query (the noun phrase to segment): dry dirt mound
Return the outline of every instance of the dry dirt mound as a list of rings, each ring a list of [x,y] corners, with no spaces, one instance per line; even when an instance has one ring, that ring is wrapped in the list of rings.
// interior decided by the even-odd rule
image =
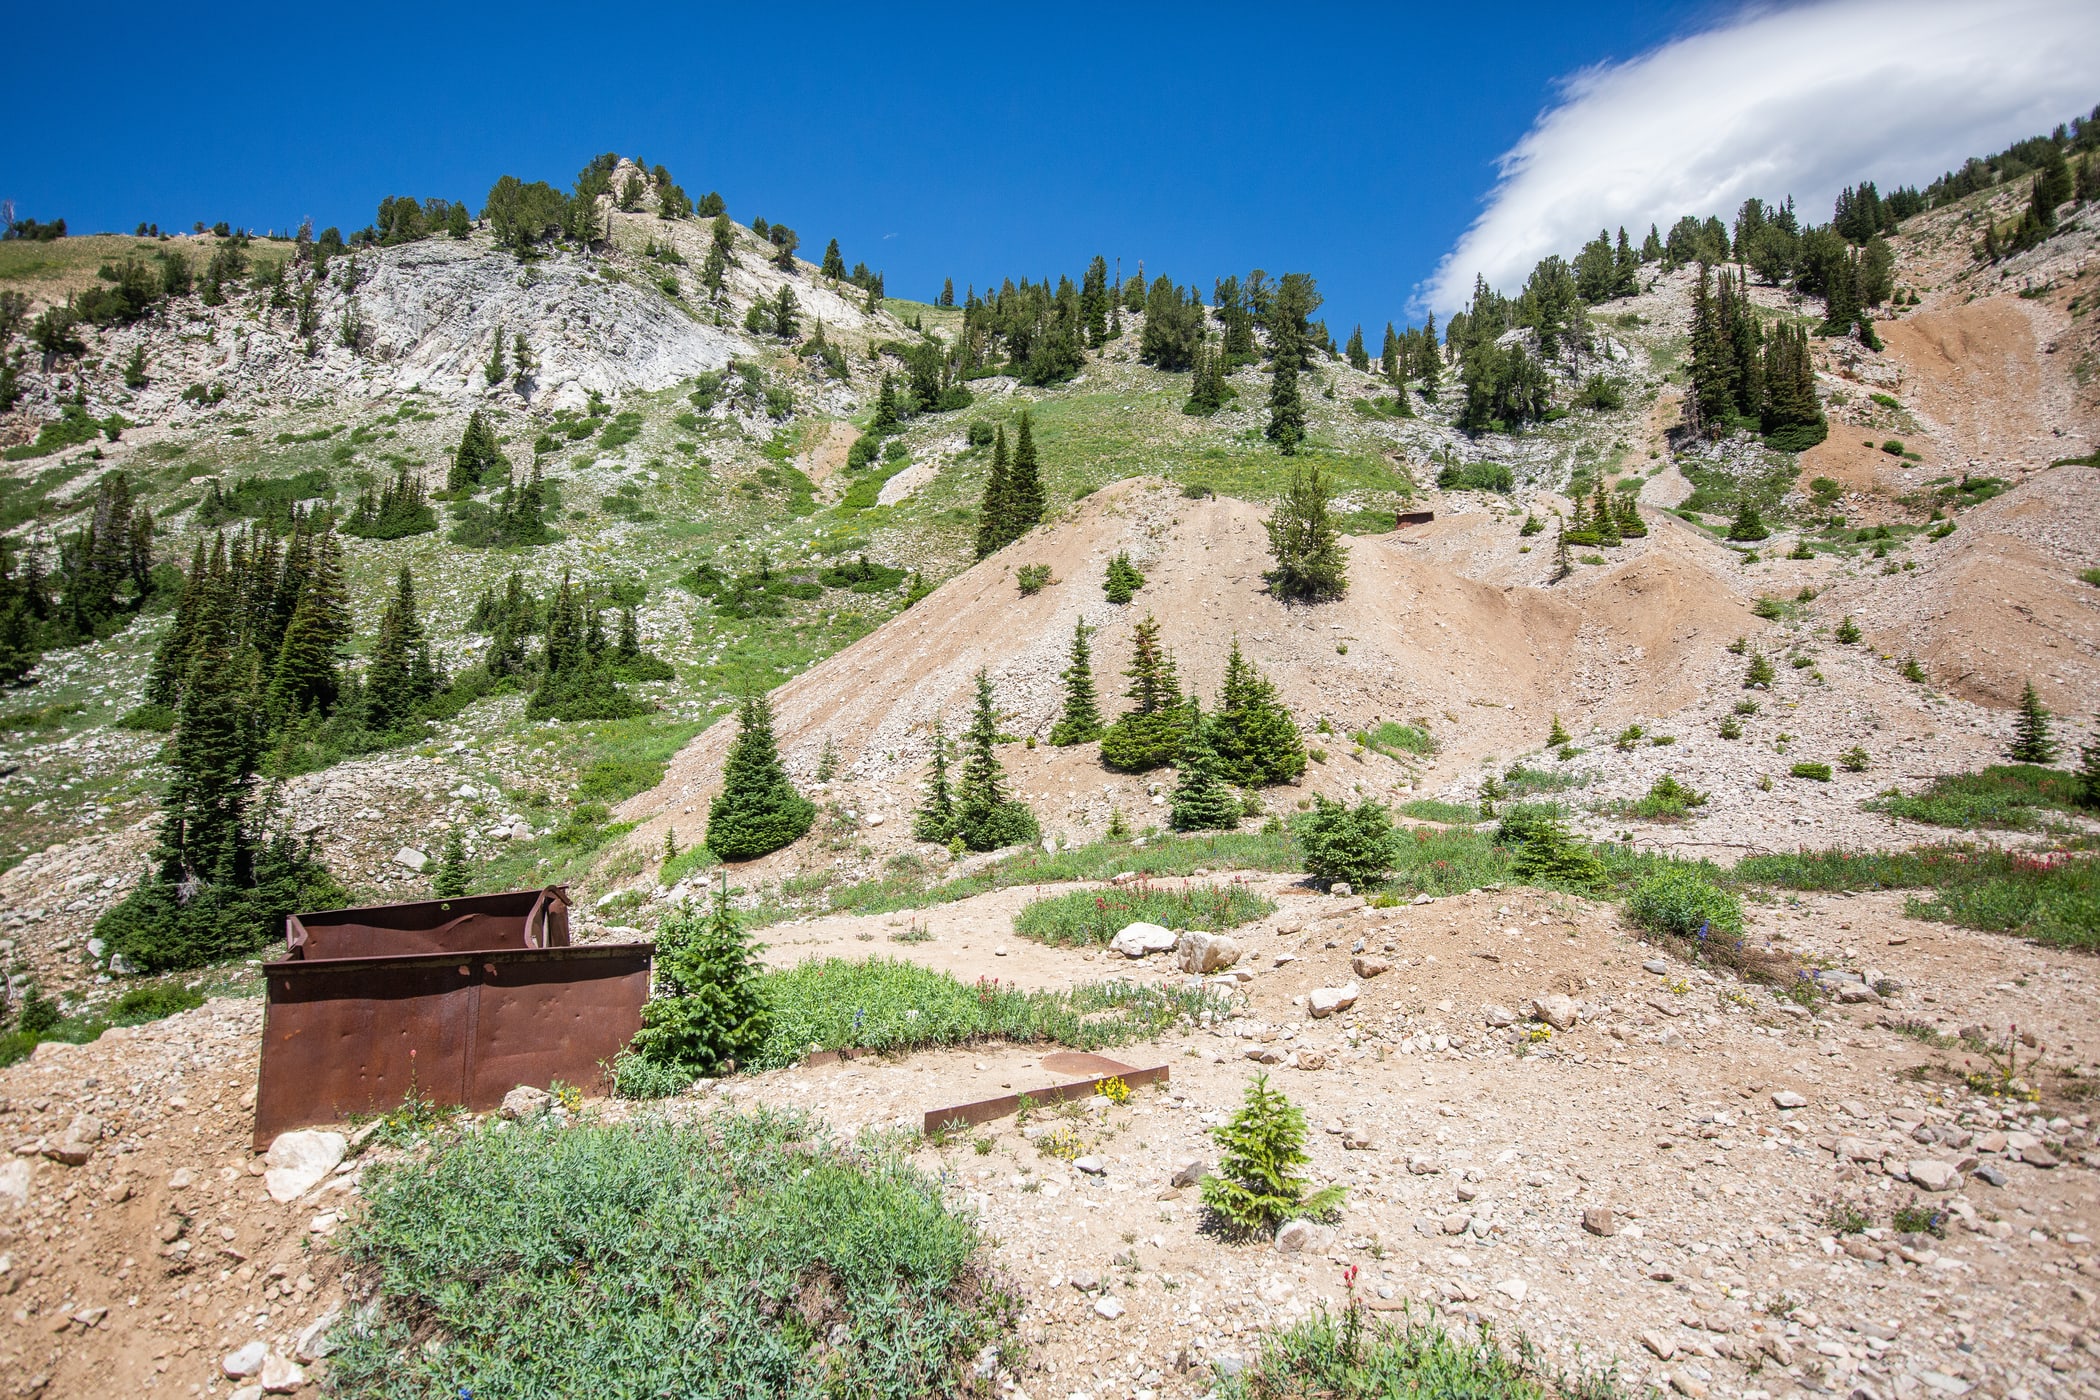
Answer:
[[[2052,342],[2054,313],[2032,302],[2001,296],[1917,314],[1882,328],[1887,356],[1903,369],[1912,409],[1938,427],[1942,448],[1949,459],[2042,465],[2065,454],[2060,430],[2077,416],[2069,379],[2045,364],[2044,346]]]
[[[1818,602],[1819,613],[1856,615],[1872,644],[1885,654],[1918,656],[1935,682],[1979,703],[2011,705],[2031,678],[2046,705],[2058,713],[2085,715],[2100,698],[2100,591],[2078,579],[2079,571],[2100,566],[2100,470],[2063,467],[2039,473],[2005,494],[1961,515],[1956,533],[1942,541],[1915,544],[1918,569],[1840,583]]]
[[[1095,628],[1093,666],[1105,713],[1116,714],[1136,621],[1156,615],[1185,687],[1214,696],[1235,636],[1331,760],[1307,773],[1310,790],[1395,796],[1433,767],[1534,747],[1556,713],[1571,725],[1670,710],[1694,698],[1691,659],[1713,654],[1744,629],[1750,595],[1732,555],[1662,520],[1645,550],[1550,589],[1548,552],[1519,555],[1516,532],[1480,511],[1442,519],[1426,530],[1351,539],[1350,590],[1343,601],[1314,608],[1288,608],[1269,595],[1261,573],[1269,566],[1262,508],[1232,499],[1189,501],[1155,481],[1128,480],[1084,500],[1068,518],[970,568],[911,610],[774,692],[775,719],[788,769],[806,785],[828,738],[858,790],[856,809],[879,812],[896,839],[938,715],[954,734],[966,718],[978,669],[991,673],[1006,734],[1046,739],[1060,709],[1062,673],[1076,620]],[[650,823],[634,840],[660,847],[662,822],[677,819],[681,840],[694,840],[735,726],[723,721],[676,756],[659,788],[630,800],[623,815]],[[1091,832],[1113,806],[1146,799],[1100,768],[1093,746],[1013,756],[1024,796],[1073,797],[1064,819]],[[1345,762],[1351,734],[1388,719],[1424,724],[1442,745],[1440,759],[1418,764],[1367,754]],[[1099,587],[1108,559],[1127,549],[1148,581],[1128,608],[1108,604]],[[1058,581],[1031,598],[1020,595],[1012,572],[1029,562],[1049,562]]]

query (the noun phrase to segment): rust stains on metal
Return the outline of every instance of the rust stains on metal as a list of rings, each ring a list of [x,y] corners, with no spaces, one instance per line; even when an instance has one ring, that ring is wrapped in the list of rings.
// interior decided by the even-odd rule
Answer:
[[[545,1087],[555,1079],[596,1088],[608,1063],[638,1030],[655,946],[651,942],[570,946],[565,888],[293,915],[288,921],[289,957],[265,966],[267,1002],[254,1132],[258,1150],[287,1129],[394,1109],[412,1094],[441,1105],[488,1109],[519,1083]]]
[[[1108,1078],[1120,1078],[1130,1088],[1169,1081],[1169,1068],[1163,1065],[1145,1069],[1134,1068],[1100,1056],[1071,1052],[1048,1055],[1042,1065],[1054,1073],[1089,1072],[1091,1077],[983,1100],[931,1110],[924,1114],[922,1131],[926,1134],[981,1124],[1017,1112],[1024,1097],[1034,1103],[1055,1103],[1088,1097],[1098,1092],[1101,1083]]]

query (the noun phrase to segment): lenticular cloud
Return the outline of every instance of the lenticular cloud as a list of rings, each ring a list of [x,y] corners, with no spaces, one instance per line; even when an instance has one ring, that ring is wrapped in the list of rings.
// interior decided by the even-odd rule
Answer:
[[[1600,229],[1625,226],[1637,244],[1651,223],[1664,229],[1683,213],[1731,217],[1744,198],[1795,196],[1804,219],[1826,221],[1839,188],[1872,178],[1885,190],[1899,184],[1923,184],[1964,161],[2048,129],[2100,101],[2100,73],[2090,58],[2100,42],[2100,6],[2081,0],[1829,0],[1746,12],[1727,24],[1676,40],[1627,62],[1588,69],[1564,80],[1558,100],[1499,162],[1499,177],[1482,213],[1419,291],[1420,302],[1443,315],[1466,304],[1476,273],[1509,290],[1547,253],[1570,254]]]

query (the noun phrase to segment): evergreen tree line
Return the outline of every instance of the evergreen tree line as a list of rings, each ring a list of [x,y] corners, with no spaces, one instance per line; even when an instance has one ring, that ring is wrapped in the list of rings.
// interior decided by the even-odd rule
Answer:
[[[1702,437],[1718,438],[1743,427],[1760,431],[1776,450],[1799,452],[1823,440],[1829,428],[1816,394],[1806,323],[1780,323],[1767,338],[1748,297],[1747,273],[1739,268],[1733,277],[1724,269],[1717,281],[1702,263],[1694,295],[1689,373],[1691,388],[1683,408],[1686,427]]]
[[[1008,459],[1006,428],[1002,423],[995,428],[991,460],[979,513],[976,555],[980,559],[1015,541],[1042,521],[1047,504],[1033,437],[1031,415],[1025,411],[1019,416],[1012,460]]]
[[[470,612],[469,629],[490,639],[472,684],[482,694],[511,688],[529,690],[527,717],[574,721],[619,718],[646,712],[652,707],[627,692],[622,683],[670,679],[675,673],[668,663],[641,648],[636,609],[642,597],[638,588],[615,586],[609,589],[574,583],[566,571],[556,591],[543,601],[527,588],[521,573],[512,572],[501,591],[485,590]],[[616,630],[609,638],[604,622],[608,603],[618,608]]]
[[[545,512],[555,504],[552,485],[545,481],[537,458],[523,484],[517,480],[515,469],[499,443],[492,424],[478,409],[472,412],[447,471],[444,496],[454,501],[456,524],[450,536],[453,542],[474,547],[538,546],[558,540],[561,536],[545,523]],[[474,497],[492,484],[500,467],[503,483],[486,503]]]
[[[37,665],[44,653],[114,633],[163,596],[166,580],[155,572],[152,549],[155,528],[151,511],[133,499],[126,473],[112,470],[101,478],[83,528],[59,541],[56,571],[47,570],[40,549],[19,550],[0,540],[0,683],[17,683]]]
[[[601,243],[607,238],[606,204],[633,212],[653,193],[659,218],[669,221],[693,217],[726,220],[726,203],[714,191],[694,202],[659,163],[645,175],[632,171],[620,190],[613,189],[612,177],[621,159],[613,152],[594,157],[578,174],[567,194],[544,181],[524,182],[509,173],[497,178],[484,200],[481,216],[499,243],[526,258],[533,255],[538,244],[557,238],[587,248]],[[782,227],[783,239],[792,232]]]

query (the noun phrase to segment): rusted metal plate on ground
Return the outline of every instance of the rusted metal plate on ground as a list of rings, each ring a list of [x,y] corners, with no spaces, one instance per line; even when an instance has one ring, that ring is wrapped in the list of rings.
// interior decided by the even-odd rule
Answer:
[[[1109,1067],[1087,1078],[989,1099],[927,1111],[923,1118],[922,1131],[929,1135],[946,1128],[977,1125],[1017,1112],[1024,1097],[1035,1103],[1054,1103],[1092,1096],[1105,1078],[1120,1077],[1131,1089],[1148,1084],[1169,1082],[1169,1068],[1163,1065],[1147,1069],[1137,1069],[1101,1057],[1074,1055]],[[1045,1068],[1060,1055],[1045,1058]]]
[[[1077,1076],[1097,1076],[1120,1075],[1130,1073],[1133,1067],[1108,1057],[1086,1052],[1061,1051],[1044,1056],[1040,1062],[1041,1068],[1054,1074]]]
[[[391,957],[489,950],[567,946],[569,939],[567,888],[556,884],[545,888],[369,907],[298,913],[287,918],[288,956],[304,960]]]
[[[397,1108],[411,1092],[442,1105],[489,1109],[519,1083],[545,1087],[557,1078],[591,1090],[602,1082],[601,1062],[609,1062],[639,1029],[654,948],[650,942],[541,948],[508,948],[402,957],[291,959],[265,965],[266,1011],[254,1135],[258,1149],[288,1129]]]

